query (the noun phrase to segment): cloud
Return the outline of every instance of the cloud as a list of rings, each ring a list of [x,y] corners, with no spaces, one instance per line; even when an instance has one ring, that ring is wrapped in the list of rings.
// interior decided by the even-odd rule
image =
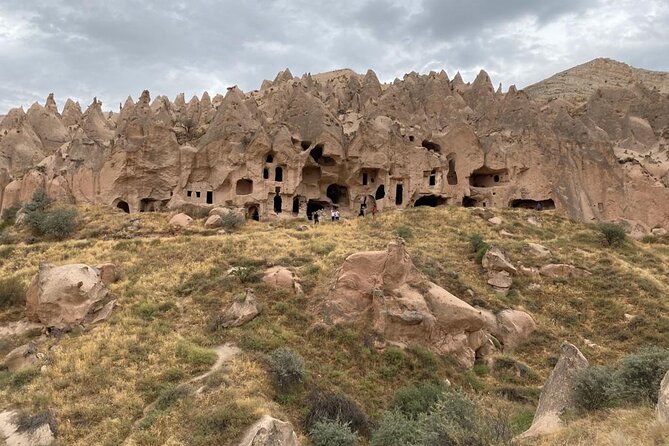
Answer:
[[[664,0],[648,0],[642,9],[632,0],[563,0],[559,2],[469,0],[465,2],[450,0],[343,0],[335,3],[322,0],[146,0],[139,2],[132,0],[4,0],[0,6],[0,57],[4,64],[0,76],[0,114],[17,105],[27,106],[54,91],[61,105],[67,96],[81,100],[84,107],[97,95],[112,110],[129,95],[136,98],[143,89],[173,97],[181,91],[189,97],[207,90],[213,94],[224,91],[226,86],[236,84],[245,90],[257,89],[264,78],[272,79],[278,71],[288,66],[294,74],[349,67],[361,73],[372,67],[382,80],[389,81],[409,71],[446,70],[452,77],[458,69],[470,81],[482,67],[490,73],[494,81],[523,86],[596,57],[610,57],[644,68],[669,71],[669,5]]]

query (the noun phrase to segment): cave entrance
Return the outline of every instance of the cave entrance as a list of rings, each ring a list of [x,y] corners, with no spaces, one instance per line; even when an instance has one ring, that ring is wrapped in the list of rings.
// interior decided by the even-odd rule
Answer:
[[[213,191],[207,191],[206,194],[206,203],[209,204],[213,204]]]
[[[421,145],[428,150],[437,153],[441,153],[441,146],[438,144],[428,140],[423,140]]]
[[[320,144],[316,146],[310,151],[310,156],[316,163],[320,163],[319,162],[323,156],[323,146],[324,145]]]
[[[462,202],[462,206],[468,208],[477,206],[478,202],[478,201],[468,196],[464,196]]]
[[[169,200],[161,200],[150,198],[145,198],[140,200],[140,212],[158,212],[163,210]]]
[[[278,192],[274,197],[273,202],[274,207],[274,211],[277,213],[281,213],[282,211],[282,199]]]
[[[403,201],[403,186],[402,184],[398,184],[396,185],[395,198],[395,204],[398,205],[402,205]]]
[[[269,170],[268,168],[264,168],[263,171],[263,179],[269,179]]]
[[[474,187],[486,188],[498,186],[509,181],[508,169],[493,170],[485,167],[485,166],[472,172],[470,179],[470,185]]]
[[[435,170],[433,170],[429,173],[428,184],[430,187],[434,187],[436,184],[437,174]]]
[[[241,179],[237,181],[236,186],[236,191],[237,195],[248,195],[252,193],[253,191],[253,181],[249,179]]]
[[[553,199],[539,200],[521,199],[517,199],[510,202],[510,207],[515,208],[531,209],[542,210],[552,210],[556,208]]]
[[[300,198],[299,196],[295,196],[293,199],[292,204],[292,212],[294,215],[298,215],[299,214],[300,206]]]
[[[282,167],[278,166],[275,169],[275,181],[278,182],[282,182],[283,180],[283,171]]]
[[[448,164],[447,183],[450,185],[457,185],[458,181],[456,169],[456,164],[455,159],[450,159],[448,160]]]
[[[117,208],[121,210],[126,213],[130,213],[130,211],[129,206],[127,202],[120,199],[116,205],[116,209]]]
[[[260,221],[260,216],[258,206],[256,205],[250,205],[252,206],[248,206],[247,211],[248,216],[252,219],[256,221]]]
[[[336,184],[332,184],[327,187],[326,196],[331,200],[333,204],[347,207],[349,204],[349,200],[348,187]]]
[[[313,213],[319,211],[320,211],[326,208],[328,205],[327,203],[314,200],[309,200],[307,203],[307,218],[312,221]]]
[[[447,198],[442,196],[434,195],[427,195],[419,198],[414,202],[414,207],[425,206],[433,207],[442,206],[447,204]]]
[[[381,185],[379,185],[376,191],[375,195],[375,199],[378,200],[383,199],[385,196],[385,188],[383,184]]]

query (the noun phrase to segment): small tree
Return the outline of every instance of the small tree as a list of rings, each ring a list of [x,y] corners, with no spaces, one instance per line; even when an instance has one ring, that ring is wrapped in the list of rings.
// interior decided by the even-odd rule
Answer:
[[[574,388],[574,396],[577,407],[587,411],[596,410],[608,407],[611,403],[611,387],[613,371],[606,367],[593,366],[584,370],[577,376]]]
[[[615,246],[621,246],[625,241],[627,236],[625,230],[621,225],[613,223],[600,223],[597,228],[601,235],[605,245],[614,247]]]
[[[289,348],[285,347],[280,347],[269,354],[268,359],[271,375],[278,390],[283,391],[290,390],[304,382],[306,375],[305,364],[304,359],[300,355]]]
[[[325,420],[316,422],[309,432],[310,437],[314,446],[354,446],[358,444],[358,435],[351,430],[348,423],[344,423],[338,420]]]

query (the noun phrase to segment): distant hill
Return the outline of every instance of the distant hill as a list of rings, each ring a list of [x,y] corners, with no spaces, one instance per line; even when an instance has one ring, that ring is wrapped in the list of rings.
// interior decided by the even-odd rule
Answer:
[[[531,97],[539,99],[558,98],[587,100],[598,88],[605,86],[613,86],[628,87],[634,84],[640,83],[651,89],[656,88],[663,93],[669,93],[669,73],[635,68],[621,62],[604,58],[599,58],[554,75],[524,89]]]

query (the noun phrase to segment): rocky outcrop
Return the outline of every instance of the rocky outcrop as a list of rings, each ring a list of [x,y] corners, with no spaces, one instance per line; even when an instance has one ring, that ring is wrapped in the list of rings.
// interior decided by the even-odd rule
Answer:
[[[552,254],[550,250],[544,246],[540,244],[528,242],[525,247],[524,252],[529,255],[533,257],[542,258],[549,258]]]
[[[513,282],[512,275],[517,274],[517,270],[508,259],[503,251],[498,246],[491,246],[486,252],[482,259],[482,265],[488,278],[487,283],[497,292],[504,295],[508,292]]]
[[[517,438],[521,440],[527,439],[556,432],[562,425],[561,417],[567,410],[575,408],[574,401],[574,388],[575,380],[579,373],[588,367],[588,361],[575,346],[565,341],[561,346],[562,354],[542,389],[538,405],[531,427]]]
[[[109,315],[114,305],[113,297],[102,281],[98,270],[87,265],[81,264],[73,264],[60,266],[44,263],[39,266],[39,271],[33,280],[26,294],[26,314],[31,321],[40,323],[50,328],[69,329],[76,325],[96,322]]]
[[[507,309],[501,311],[495,315],[491,312],[486,310],[481,310],[486,320],[486,331],[488,332],[500,341],[504,352],[511,352],[516,347],[526,341],[536,329],[536,324],[533,318],[526,312],[517,310]]]
[[[105,285],[109,285],[118,282],[121,278],[121,272],[119,268],[115,264],[111,263],[104,263],[96,266],[96,268],[102,281]]]
[[[0,369],[6,369],[11,372],[15,372],[27,368],[34,367],[39,363],[41,354],[37,350],[37,346],[32,342],[31,342],[18,347],[7,354],[2,362],[0,362]]]
[[[420,344],[437,353],[454,355],[464,366],[473,366],[477,351],[481,353],[492,346],[492,342],[484,330],[485,320],[480,312],[429,280],[417,270],[405,249],[403,240],[399,239],[390,243],[385,251],[355,253],[348,257],[338,272],[334,284],[322,305],[321,312],[325,324],[354,326],[360,329],[372,329],[378,337],[377,346],[382,347],[389,344],[401,346]]]
[[[248,429],[243,438],[238,444],[238,446],[299,446],[298,440],[291,423],[278,420],[268,415],[264,415],[261,419]]]
[[[261,311],[261,307],[258,303],[253,289],[247,289],[244,297],[242,298],[235,299],[231,306],[226,309],[217,322],[218,327],[223,328],[238,327],[254,319]]]
[[[297,276],[293,272],[286,268],[281,266],[275,266],[266,270],[262,278],[263,282],[274,288],[288,290],[295,293],[301,292],[301,288]]]
[[[563,279],[578,278],[584,277],[590,275],[590,272],[584,269],[577,267],[573,265],[565,264],[550,264],[542,266],[539,270],[539,274],[544,277],[553,278]]]
[[[30,417],[23,422],[19,422],[23,418],[18,411],[11,410],[0,412],[0,443],[10,446],[50,446],[56,444],[56,435],[52,425],[53,421],[48,414],[42,414]]]
[[[669,425],[669,371],[667,371],[661,383],[658,395],[658,402],[656,408],[656,413],[657,419],[660,423]]]

